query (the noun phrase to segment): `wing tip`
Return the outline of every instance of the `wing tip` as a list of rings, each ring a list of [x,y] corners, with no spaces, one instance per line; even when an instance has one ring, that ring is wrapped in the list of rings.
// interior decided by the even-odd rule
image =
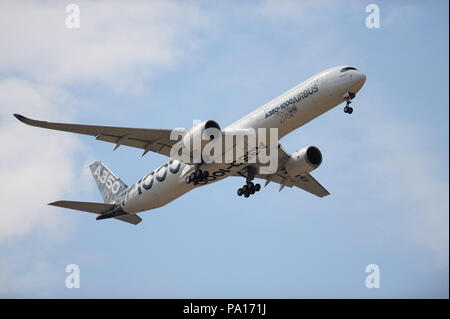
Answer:
[[[318,197],[323,198],[328,196],[331,195],[326,189],[325,192]]]
[[[60,204],[64,201],[58,200],[60,201],[55,201],[47,204],[47,205],[54,206],[58,206],[59,208],[59,204]]]
[[[13,116],[15,117],[20,121],[24,123],[26,123],[26,119],[27,120],[29,119],[24,116],[17,113],[14,113]]]
[[[48,122],[37,120],[36,120],[29,118],[17,113],[14,113],[13,116],[21,122],[27,124],[27,125],[36,126],[41,126],[40,124],[46,123]]]

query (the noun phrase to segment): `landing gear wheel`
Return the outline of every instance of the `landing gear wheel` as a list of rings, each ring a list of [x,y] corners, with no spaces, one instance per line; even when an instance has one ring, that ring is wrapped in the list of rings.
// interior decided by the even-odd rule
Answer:
[[[243,176],[246,177],[246,183],[237,191],[239,196],[241,196],[241,191],[242,189],[242,194],[247,198],[251,195],[255,194],[255,192],[257,192],[261,189],[261,185],[260,184],[256,184],[253,182],[255,178],[257,172],[256,168],[252,166],[248,166],[247,169],[247,176]]]
[[[209,176],[209,173],[210,172],[201,170],[199,167],[196,167],[194,171],[190,173],[190,174],[185,180],[188,184],[192,182],[195,186],[196,185],[201,182],[206,180]]]
[[[347,92],[344,96],[344,98],[346,102],[346,106],[344,108],[344,112],[350,114],[353,112],[353,108],[349,106],[352,102],[352,100],[355,96],[355,93]]]
[[[237,195],[240,196],[244,195],[244,197],[248,198],[249,196],[254,194],[259,191],[260,191],[261,187],[261,185],[259,184],[255,184],[252,182],[246,183],[243,187],[238,189],[237,191]]]

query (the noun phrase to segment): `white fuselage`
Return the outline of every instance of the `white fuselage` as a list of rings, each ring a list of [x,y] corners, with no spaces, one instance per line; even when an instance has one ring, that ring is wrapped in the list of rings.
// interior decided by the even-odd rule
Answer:
[[[347,92],[358,93],[365,81],[365,75],[355,69],[340,72],[346,66],[339,66],[324,71],[308,79],[242,118],[229,126],[225,130],[269,128],[278,128],[279,139],[341,103],[345,100],[344,96]],[[205,165],[201,168],[207,170],[210,174],[206,181],[201,182],[196,185],[186,183],[182,175],[188,165],[177,160],[171,159],[170,161],[144,177],[124,191],[116,202],[121,205],[124,211],[128,213],[137,213],[163,206],[196,187],[212,183],[232,175],[243,168],[242,163],[213,163]]]

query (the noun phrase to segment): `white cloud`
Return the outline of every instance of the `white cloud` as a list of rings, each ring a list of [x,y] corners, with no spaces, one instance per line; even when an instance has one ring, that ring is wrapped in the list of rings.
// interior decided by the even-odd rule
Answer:
[[[346,196],[353,196],[352,201],[357,209],[354,213],[358,216],[365,213],[368,222],[372,223],[383,233],[384,240],[401,239],[413,249],[423,248],[428,249],[434,254],[436,263],[439,267],[449,267],[449,207],[448,154],[448,144],[436,142],[442,134],[442,128],[433,126],[426,122],[414,122],[412,114],[396,113],[396,102],[380,98],[382,90],[372,87],[371,91],[365,91],[368,96],[357,97],[355,101],[355,110],[359,110],[356,122],[354,117],[349,128],[342,125],[343,136],[333,139],[334,143],[328,148],[328,152],[333,154],[337,167],[343,164],[347,165],[350,150],[354,163],[348,171],[337,173],[340,178],[350,184],[347,190]],[[352,193],[356,184],[358,188],[356,195]],[[346,145],[343,152],[342,145]],[[412,105],[411,109],[417,106]]]
[[[404,225],[398,225],[400,229],[406,230],[405,234],[411,234],[417,242],[429,248],[435,253],[437,261],[440,266],[448,267],[449,257],[449,186],[448,181],[442,174],[442,158],[431,148],[427,146],[426,137],[417,133],[426,131],[426,128],[415,127],[394,119],[390,121],[385,120],[370,132],[368,140],[373,149],[382,154],[369,164],[371,173],[384,177],[384,183],[376,192],[384,193],[383,198],[397,202],[409,209],[404,216]]]
[[[82,174],[75,158],[81,151],[84,158],[90,158],[76,136],[27,126],[13,118],[13,112],[40,119],[72,122],[81,103],[69,93],[68,88],[72,86],[99,84],[107,88],[133,90],[141,89],[144,80],[160,69],[175,67],[186,52],[197,49],[200,38],[195,34],[197,27],[205,25],[205,21],[196,5],[166,1],[136,2],[131,5],[122,1],[76,1],[80,9],[80,29],[68,29],[65,25],[66,16],[65,3],[43,1],[33,2],[1,1],[0,6],[0,74],[4,75],[0,83],[0,137],[2,141],[0,152],[0,167],[2,203],[2,212],[0,216],[0,245],[6,245],[14,240],[40,234],[40,239],[64,239],[72,223],[67,223],[67,217],[46,203],[64,198],[74,190],[78,193],[84,189],[91,189],[93,184],[90,176],[86,179],[85,168]],[[35,287],[46,285],[38,278],[47,278],[50,265],[43,259],[21,272],[15,271],[19,259],[2,254],[0,265],[0,295],[28,294]],[[19,258],[25,258],[28,264],[30,251],[20,249]]]
[[[445,128],[434,126],[425,119],[419,122],[414,120],[414,109],[418,105],[410,104],[411,113],[397,112],[398,100],[383,97],[383,89],[376,88],[371,82],[366,85],[354,101],[355,112],[352,117],[335,119],[343,116],[341,105],[329,115],[325,115],[315,123],[325,129],[323,134],[317,134],[320,129],[309,130],[306,125],[300,136],[305,141],[314,141],[322,150],[324,155],[324,165],[313,174],[332,192],[330,199],[341,198],[347,209],[339,210],[349,222],[354,222],[359,231],[364,230],[367,225],[370,229],[373,241],[382,241],[384,247],[390,247],[393,240],[399,240],[392,247],[399,250],[408,249],[409,253],[419,255],[426,250],[435,258],[434,262],[440,267],[449,267],[449,215],[448,144],[442,137],[445,133]],[[340,134],[329,135],[332,130]],[[327,145],[322,149],[321,144]]]
[[[295,20],[301,23],[323,23],[323,21],[319,21],[320,13],[332,13],[340,4],[334,1],[327,0],[307,1],[285,0],[263,0],[256,7],[256,12],[262,15],[264,17],[279,22],[283,20]],[[354,7],[358,2],[352,1],[347,1],[346,6],[349,9]]]
[[[2,48],[0,54],[0,72],[17,72],[34,81],[57,84],[91,83],[98,82],[116,88],[129,88],[139,84],[142,79],[149,76],[159,68],[173,67],[186,51],[195,48],[198,40],[192,33],[197,27],[204,24],[205,20],[195,6],[167,1],[136,2],[131,5],[122,1],[76,1],[80,9],[80,29],[68,29],[65,25],[66,16],[65,3],[43,2],[28,3],[13,1],[2,1],[0,5],[0,37],[2,41]]]
[[[82,146],[74,136],[49,131],[27,126],[17,120],[11,115],[15,112],[23,112],[31,116],[44,114],[50,118],[67,119],[70,112],[71,99],[68,94],[55,88],[41,85],[32,84],[26,81],[10,79],[0,81],[0,135],[2,142],[2,147],[0,151],[0,175],[2,179],[0,190],[2,197],[2,212],[0,216],[0,244],[12,237],[23,236],[38,228],[41,232],[45,230],[48,234],[62,234],[66,228],[62,221],[62,215],[58,214],[53,208],[45,205],[49,202],[60,199],[62,195],[66,194],[81,180],[77,177],[74,154],[82,150]]]
[[[76,137],[26,126],[12,117],[12,113],[22,113],[31,117],[41,118],[45,115],[45,120],[72,121],[77,110],[69,105],[79,104],[62,86],[78,84],[100,83],[115,88],[137,88],[143,79],[159,68],[173,67],[186,51],[197,46],[196,36],[184,37],[205,22],[196,6],[166,1],[137,2],[132,5],[119,1],[78,1],[80,12],[80,29],[68,29],[65,25],[66,16],[65,5],[45,1],[30,3],[3,0],[0,5],[0,36],[2,46],[0,52],[0,73],[10,74],[12,78],[0,81],[0,128],[3,144],[0,153],[0,172],[4,182],[0,188],[4,202],[3,212],[0,216],[0,243],[8,237],[28,234],[37,224],[41,227],[53,227],[61,222],[54,210],[44,204],[59,198],[71,188],[77,178],[86,181],[85,177],[80,177],[73,158],[82,148]]]
[[[302,17],[305,13],[305,9],[308,5],[308,3],[304,3],[297,1],[291,0],[280,1],[270,0],[266,0],[261,2],[257,8],[257,12],[259,12],[263,16],[267,18],[273,19],[288,18],[297,18]]]
[[[425,15],[418,9],[416,5],[412,4],[396,4],[392,3],[387,6],[380,6],[380,20],[381,18],[380,27],[386,26],[405,27],[409,28]]]
[[[3,260],[0,260],[0,295],[7,298],[16,297],[30,297],[31,293],[40,297],[51,298],[51,292],[41,288],[55,286],[50,283],[56,282],[58,273],[55,269],[52,269],[52,265],[44,260],[31,261],[23,256],[18,257],[14,256],[14,264],[12,264],[10,259],[8,263]],[[17,267],[18,264],[22,267]]]

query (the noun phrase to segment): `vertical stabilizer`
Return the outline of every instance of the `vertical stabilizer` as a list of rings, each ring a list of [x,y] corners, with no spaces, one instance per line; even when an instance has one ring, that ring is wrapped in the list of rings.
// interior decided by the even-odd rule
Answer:
[[[101,194],[105,203],[114,203],[118,197],[120,193],[128,187],[125,183],[108,169],[101,161],[98,161],[93,163],[89,166]]]

